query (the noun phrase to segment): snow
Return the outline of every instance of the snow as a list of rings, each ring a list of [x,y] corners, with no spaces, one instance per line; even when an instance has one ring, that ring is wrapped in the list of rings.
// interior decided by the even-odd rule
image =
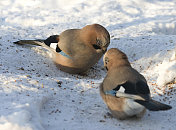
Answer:
[[[160,86],[164,86],[168,84],[169,83],[175,82],[176,74],[176,62],[175,60],[173,61],[163,61],[163,63],[158,67],[159,73],[159,75],[157,80],[157,84]]]
[[[175,54],[176,32],[176,2],[172,0],[98,0],[94,1],[76,0],[1,0],[0,3],[0,98],[0,130],[54,130],[73,129],[71,130],[88,129],[95,130],[99,129],[103,130],[112,129],[133,129],[137,130],[146,129],[153,129],[157,130],[164,129],[174,129],[176,126],[175,122],[176,118],[175,108],[176,104],[176,85],[173,81],[176,75],[176,61],[172,58]],[[44,39],[54,34],[58,34],[63,31],[70,28],[82,28],[86,24],[98,23],[107,28],[111,36],[111,43],[109,48],[117,47],[126,53],[133,67],[146,77],[150,88],[152,97],[157,100],[171,105],[173,108],[168,111],[153,112],[147,111],[143,118],[138,120],[131,120],[119,121],[107,115],[108,109],[99,95],[99,86],[107,72],[102,68],[103,64],[102,59],[84,75],[72,75],[58,70],[50,58],[50,53],[40,47],[30,46],[22,46],[14,45],[13,42],[22,39]]]

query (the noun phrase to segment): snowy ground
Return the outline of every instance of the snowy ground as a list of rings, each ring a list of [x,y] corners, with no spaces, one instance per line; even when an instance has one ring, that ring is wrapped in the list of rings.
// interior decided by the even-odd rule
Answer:
[[[125,129],[146,130],[153,129],[155,130],[168,129],[172,130],[176,128],[176,87],[174,83],[163,86],[165,78],[168,78],[168,73],[174,78],[176,71],[175,62],[169,59],[175,54],[174,51],[176,40],[176,2],[172,0],[88,0],[18,0],[1,0],[0,3],[0,103],[0,130],[99,130],[97,129],[106,130]],[[46,38],[51,35],[58,34],[64,30],[71,28],[82,28],[86,24],[98,23],[107,28],[111,36],[111,43],[109,48],[116,47],[122,50],[127,54],[132,65],[145,76],[151,89],[152,97],[157,100],[164,102],[173,106],[173,109],[165,112],[152,112],[148,111],[142,119],[138,120],[129,120],[121,121],[111,118],[107,115],[108,109],[100,97],[98,87],[106,75],[106,71],[102,69],[102,61],[89,70],[85,76],[67,74],[58,70],[50,59],[50,53],[45,51],[40,47],[22,46],[14,45],[13,42],[22,39],[31,39]]]

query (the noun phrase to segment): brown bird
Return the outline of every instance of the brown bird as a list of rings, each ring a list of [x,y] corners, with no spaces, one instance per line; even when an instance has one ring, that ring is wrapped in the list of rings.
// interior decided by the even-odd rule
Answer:
[[[70,29],[66,30],[59,35],[55,35],[51,36],[45,40],[39,40],[41,39],[35,40],[21,40],[13,43],[18,44],[27,44],[38,45],[42,46],[52,52],[53,56],[52,58],[55,63],[62,71],[74,74],[80,74],[84,72],[85,72],[96,63],[98,62],[98,61],[103,55],[106,51],[110,43],[110,36],[108,31],[102,26],[98,24],[91,24],[93,25],[88,25],[84,27],[81,29]]]
[[[131,117],[142,117],[147,109],[152,111],[167,110],[172,108],[171,106],[161,103],[152,99],[151,99],[149,87],[148,88],[147,82],[143,75],[142,75],[133,68],[131,66],[125,53],[115,48],[113,48],[108,50],[105,54],[103,59],[104,61],[104,66],[105,66],[107,70],[107,74],[103,82],[100,86],[100,94],[102,98],[107,105],[113,116],[118,119],[125,119]]]

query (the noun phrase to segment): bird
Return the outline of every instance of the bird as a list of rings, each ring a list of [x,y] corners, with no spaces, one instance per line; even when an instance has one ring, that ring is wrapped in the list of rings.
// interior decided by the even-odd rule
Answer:
[[[172,108],[172,106],[164,104],[152,99],[151,96],[148,84],[144,76],[139,73],[138,71],[133,68],[132,67],[130,63],[126,54],[120,50],[116,48],[110,48],[105,54],[103,58],[104,65],[105,69],[106,67],[107,73],[103,81],[99,86],[100,94],[103,100],[109,109],[111,113],[112,116],[120,120],[123,120],[128,119],[133,117],[140,118],[144,115],[147,109],[150,111],[155,111],[168,110]]]
[[[62,32],[58,35],[53,35],[49,37],[46,39],[26,40],[21,40],[14,42],[15,44],[22,45],[26,44],[37,45],[41,46],[45,48],[51,52],[53,61],[59,69],[65,72],[72,74],[83,74],[94,65],[97,63],[107,50],[108,45],[109,47],[110,41],[110,35],[106,28],[99,24],[90,24],[92,25],[87,25],[80,29],[68,29]]]

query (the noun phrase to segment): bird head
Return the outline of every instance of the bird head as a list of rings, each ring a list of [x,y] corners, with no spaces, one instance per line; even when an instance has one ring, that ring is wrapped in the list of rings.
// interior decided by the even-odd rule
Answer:
[[[100,52],[104,54],[107,50],[108,45],[109,47],[110,41],[110,36],[108,31],[102,26],[98,24],[91,24],[93,25],[88,25],[81,29],[81,32],[82,38],[85,44],[86,44],[95,50],[95,51]]]
[[[120,49],[114,48],[112,48],[108,50],[105,54],[103,58],[104,63],[104,67],[108,70],[114,67],[117,67],[122,65],[126,65],[130,66],[130,64],[126,55],[126,54],[119,50]]]

